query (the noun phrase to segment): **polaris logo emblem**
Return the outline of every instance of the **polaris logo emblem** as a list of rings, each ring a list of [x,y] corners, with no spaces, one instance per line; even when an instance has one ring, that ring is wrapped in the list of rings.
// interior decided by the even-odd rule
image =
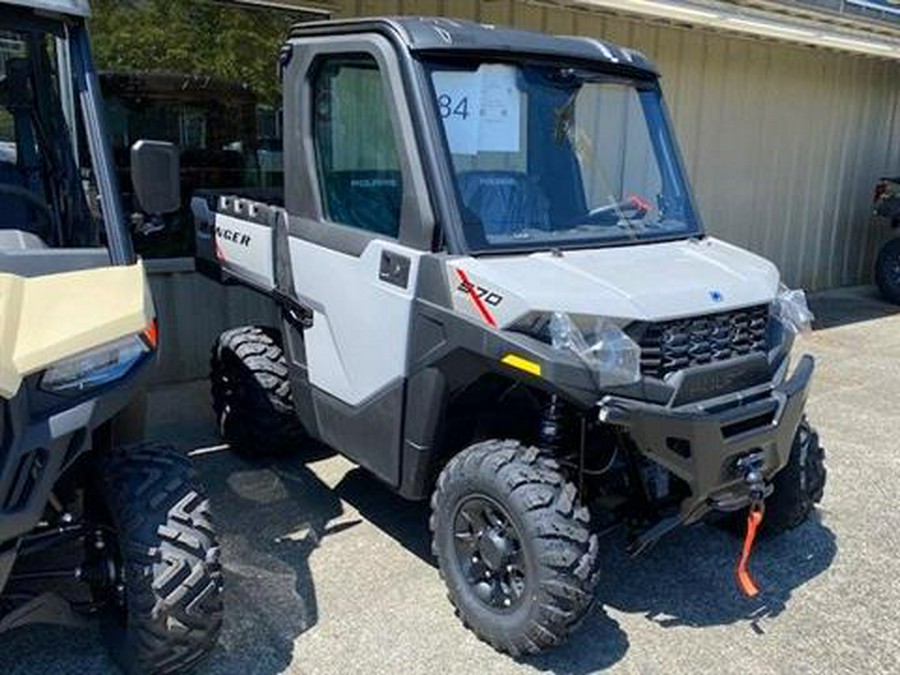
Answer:
[[[719,291],[714,289],[709,291],[709,296],[712,301],[716,303],[721,303],[724,299],[724,295]]]
[[[709,399],[758,385],[768,380],[768,363],[763,355],[757,354],[738,358],[731,365],[709,364],[690,370],[683,371],[683,378],[675,396],[674,405],[681,405],[697,401]]]
[[[738,388],[742,379],[750,379],[742,372],[712,372],[697,375],[685,382],[680,393],[687,400],[699,400],[713,397],[720,393],[731,392]]]

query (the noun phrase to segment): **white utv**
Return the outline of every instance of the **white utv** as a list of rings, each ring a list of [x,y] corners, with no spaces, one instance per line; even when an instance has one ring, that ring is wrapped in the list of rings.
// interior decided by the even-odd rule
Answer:
[[[275,299],[282,311],[280,326],[234,328],[219,337],[212,354],[212,398],[224,437],[248,456],[303,446],[305,435],[324,442],[364,466],[406,498],[431,498],[433,549],[453,603],[465,624],[495,648],[517,656],[563,642],[593,604],[600,531],[617,522],[630,523],[634,551],[641,551],[676,526],[693,523],[716,511],[749,514],[748,541],[754,535],[766,503],[765,529],[776,532],[802,523],[822,496],[825,475],[819,439],[803,417],[814,361],[807,355],[790,367],[792,342],[811,320],[802,292],[783,289],[772,263],[704,234],[691,197],[653,66],[639,53],[587,38],[557,37],[445,19],[395,18],[312,23],[295,27],[282,51],[285,178],[284,191],[198,194],[193,197],[199,269],[224,282],[244,284]],[[742,590],[754,594],[745,554],[737,570]]]

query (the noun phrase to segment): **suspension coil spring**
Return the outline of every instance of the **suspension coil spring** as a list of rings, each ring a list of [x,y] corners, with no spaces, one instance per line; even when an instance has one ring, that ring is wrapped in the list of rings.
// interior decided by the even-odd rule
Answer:
[[[115,581],[117,577],[116,565],[111,558],[105,557],[78,567],[75,572],[76,578],[87,583],[92,586],[101,587],[111,586]]]
[[[539,431],[540,444],[545,449],[556,452],[561,449],[565,435],[565,403],[554,394],[552,394],[542,412]]]

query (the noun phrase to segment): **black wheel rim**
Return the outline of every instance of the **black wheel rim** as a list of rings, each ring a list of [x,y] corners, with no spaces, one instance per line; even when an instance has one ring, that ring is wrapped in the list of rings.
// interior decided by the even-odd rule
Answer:
[[[223,379],[226,385],[225,396],[228,402],[245,398],[248,393],[248,388],[246,382],[246,375],[242,368],[242,364],[233,356],[231,356],[223,373]]]
[[[506,612],[515,610],[524,597],[527,584],[526,563],[520,536],[515,526],[503,508],[487,497],[473,496],[461,502],[456,511],[453,523],[454,547],[458,562],[471,591],[479,601],[492,609]]]
[[[241,369],[241,365],[233,354],[226,354],[223,367],[220,376],[222,387],[219,394],[221,407],[219,420],[220,432],[223,437],[233,437],[232,430],[233,425],[229,423],[236,407],[240,407],[240,403],[246,401],[251,391],[246,381],[246,375]]]

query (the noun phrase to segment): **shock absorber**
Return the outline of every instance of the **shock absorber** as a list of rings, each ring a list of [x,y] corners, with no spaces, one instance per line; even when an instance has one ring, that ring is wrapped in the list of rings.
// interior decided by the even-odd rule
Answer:
[[[578,416],[580,420],[580,430],[577,439],[570,425],[574,420],[566,402],[554,394],[548,398],[540,419],[539,440],[541,447],[553,453],[561,462],[575,473],[574,477],[577,482],[579,504],[585,495],[585,462],[586,422],[584,416]]]
[[[564,403],[558,399],[557,394],[552,394],[542,412],[539,431],[540,444],[544,448],[553,452],[557,452],[561,449],[565,430],[564,427]]]

